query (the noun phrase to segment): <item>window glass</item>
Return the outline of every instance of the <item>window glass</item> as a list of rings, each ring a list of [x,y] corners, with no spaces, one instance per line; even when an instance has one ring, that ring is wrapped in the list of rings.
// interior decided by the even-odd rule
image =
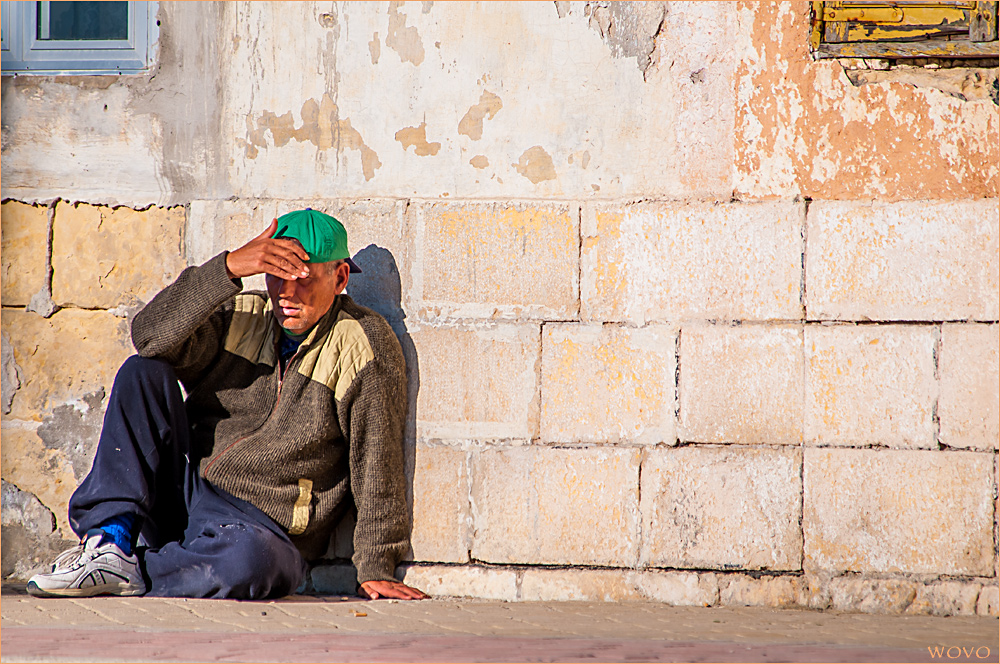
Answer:
[[[37,40],[128,40],[128,2],[67,2],[36,2],[37,22]]]

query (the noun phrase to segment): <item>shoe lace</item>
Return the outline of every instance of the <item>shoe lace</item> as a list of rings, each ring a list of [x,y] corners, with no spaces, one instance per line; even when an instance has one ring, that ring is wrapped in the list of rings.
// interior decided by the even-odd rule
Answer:
[[[84,551],[84,543],[81,543],[76,546],[63,552],[57,556],[53,564],[53,570],[68,566],[80,558]]]

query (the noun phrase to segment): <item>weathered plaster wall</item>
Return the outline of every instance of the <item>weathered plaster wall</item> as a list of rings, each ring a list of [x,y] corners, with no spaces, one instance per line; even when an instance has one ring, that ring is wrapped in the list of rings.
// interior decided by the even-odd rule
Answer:
[[[128,352],[128,317],[179,271],[256,236],[277,214],[309,205],[344,220],[362,274],[352,279],[348,292],[389,319],[403,346],[409,370],[408,475],[414,522],[412,561],[398,572],[428,592],[508,599],[651,599],[678,604],[796,606],[845,610],[949,614],[997,614],[998,305],[1000,286],[996,105],[987,94],[948,94],[956,77],[870,76],[856,88],[841,64],[808,58],[808,3],[162,3],[158,68],[137,78],[3,79],[3,385],[4,573],[22,576],[69,537],[65,501],[87,470],[115,370]],[[350,522],[343,523],[310,581],[320,591],[352,586]]]

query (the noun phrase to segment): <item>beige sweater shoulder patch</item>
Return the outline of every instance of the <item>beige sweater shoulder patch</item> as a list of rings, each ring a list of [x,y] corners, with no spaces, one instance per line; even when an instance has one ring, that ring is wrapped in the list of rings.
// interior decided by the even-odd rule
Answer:
[[[334,392],[335,399],[340,401],[357,375],[374,357],[373,349],[360,323],[345,312],[340,312],[332,329],[324,342],[308,350],[298,368],[298,372],[325,385]]]
[[[235,299],[233,316],[225,340],[224,349],[229,352],[255,363],[271,366],[275,365],[274,334],[270,313],[273,306],[268,299],[255,294],[241,293]]]

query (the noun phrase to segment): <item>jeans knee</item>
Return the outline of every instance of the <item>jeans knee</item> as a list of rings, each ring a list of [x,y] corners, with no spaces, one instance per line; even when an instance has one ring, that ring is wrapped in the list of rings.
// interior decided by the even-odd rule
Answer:
[[[131,355],[120,367],[115,380],[115,386],[123,383],[136,384],[141,384],[151,380],[158,382],[165,380],[176,382],[177,378],[173,368],[170,364],[163,360],[155,358],[148,358],[137,355]]]
[[[300,555],[289,542],[284,541],[266,529],[246,524],[222,525],[216,533],[224,539],[228,539],[231,548],[230,563],[226,572],[228,585],[234,589],[236,595],[250,599],[259,599],[284,596],[292,592],[301,584],[305,567]]]

